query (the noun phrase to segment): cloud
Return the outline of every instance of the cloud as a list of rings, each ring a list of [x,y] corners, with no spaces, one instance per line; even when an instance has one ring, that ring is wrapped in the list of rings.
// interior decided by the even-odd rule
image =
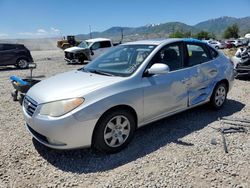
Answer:
[[[51,26],[50,30],[46,30],[42,28],[40,28],[33,32],[21,32],[17,33],[18,35],[28,37],[50,37],[57,36],[59,34],[60,30],[56,28],[52,27]]]
[[[0,33],[0,38],[5,38],[9,36],[8,34],[4,33]]]
[[[18,35],[31,36],[34,34],[30,32],[19,32]]]
[[[50,28],[52,32],[57,32],[55,33],[60,32],[60,30],[56,28],[52,27]]]
[[[39,34],[46,34],[48,32],[46,30],[42,29],[38,29],[36,33]]]

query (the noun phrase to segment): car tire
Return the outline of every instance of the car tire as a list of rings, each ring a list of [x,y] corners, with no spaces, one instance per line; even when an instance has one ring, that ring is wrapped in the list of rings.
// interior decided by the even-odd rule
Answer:
[[[78,58],[79,62],[82,64],[84,64],[84,61],[87,60],[87,56],[86,58],[85,54],[80,54]]]
[[[109,111],[103,115],[100,119],[97,124],[97,126],[94,132],[93,141],[93,147],[98,150],[102,152],[109,153],[114,153],[118,152],[124,148],[126,147],[133,137],[136,125],[135,119],[133,115],[130,111],[121,109],[119,110]]]
[[[228,89],[225,83],[221,82],[223,83],[218,83],[216,86],[210,99],[210,104],[213,109],[217,110],[221,108],[224,104],[226,100],[227,96]]]
[[[17,60],[16,65],[17,67],[21,69],[25,69],[28,68],[29,63],[28,63],[27,59],[23,58],[21,58]]]

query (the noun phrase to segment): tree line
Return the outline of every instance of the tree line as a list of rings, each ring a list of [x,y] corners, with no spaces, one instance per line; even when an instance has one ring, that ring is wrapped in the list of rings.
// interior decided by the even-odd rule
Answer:
[[[208,40],[209,39],[216,39],[216,35],[214,33],[205,31],[201,31],[195,34],[193,34],[189,31],[187,32],[179,31],[179,30],[174,32],[169,35],[170,38],[196,38],[201,40],[202,39]],[[239,38],[239,28],[237,24],[233,24],[232,26],[227,27],[223,34],[223,38],[227,39],[234,38],[236,39]]]

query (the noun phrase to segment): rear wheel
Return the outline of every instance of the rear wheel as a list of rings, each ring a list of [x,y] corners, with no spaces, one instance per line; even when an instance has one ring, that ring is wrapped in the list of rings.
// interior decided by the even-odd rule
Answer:
[[[19,68],[23,69],[28,68],[28,64],[29,64],[27,60],[23,58],[19,59],[18,59],[16,63],[16,66]]]
[[[126,147],[132,138],[135,130],[135,119],[131,113],[129,111],[125,110],[118,110],[114,111],[109,112],[111,113],[106,113],[99,121],[96,128],[93,139],[93,144],[94,148],[103,152],[110,153],[114,153],[119,151]]]
[[[210,102],[211,106],[215,109],[220,109],[222,107],[226,100],[227,94],[227,89],[228,91],[226,84],[224,83],[219,83],[215,88],[211,97]]]

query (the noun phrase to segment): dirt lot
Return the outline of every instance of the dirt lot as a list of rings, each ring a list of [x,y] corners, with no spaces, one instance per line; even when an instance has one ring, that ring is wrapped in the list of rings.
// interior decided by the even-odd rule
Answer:
[[[13,89],[8,77],[12,75],[24,77],[29,74],[29,70],[20,70],[0,67],[0,136],[1,140],[0,149],[0,187],[116,187],[250,187],[250,128],[247,133],[235,133],[226,135],[229,153],[224,153],[221,135],[211,127],[217,128],[226,126],[217,121],[218,117],[227,116],[241,118],[250,118],[250,81],[236,80],[233,88],[229,94],[227,104],[219,111],[213,111],[204,106],[199,107],[160,121],[140,129],[136,133],[132,142],[126,149],[119,153],[111,155],[100,154],[88,149],[68,151],[58,151],[46,148],[34,140],[25,128],[21,107],[18,103],[11,100],[10,93]],[[34,71],[34,75],[48,77],[57,73],[79,68],[83,65],[67,65],[63,60],[63,51],[33,51],[32,54],[39,67]],[[215,145],[211,144],[211,140],[216,141]]]

